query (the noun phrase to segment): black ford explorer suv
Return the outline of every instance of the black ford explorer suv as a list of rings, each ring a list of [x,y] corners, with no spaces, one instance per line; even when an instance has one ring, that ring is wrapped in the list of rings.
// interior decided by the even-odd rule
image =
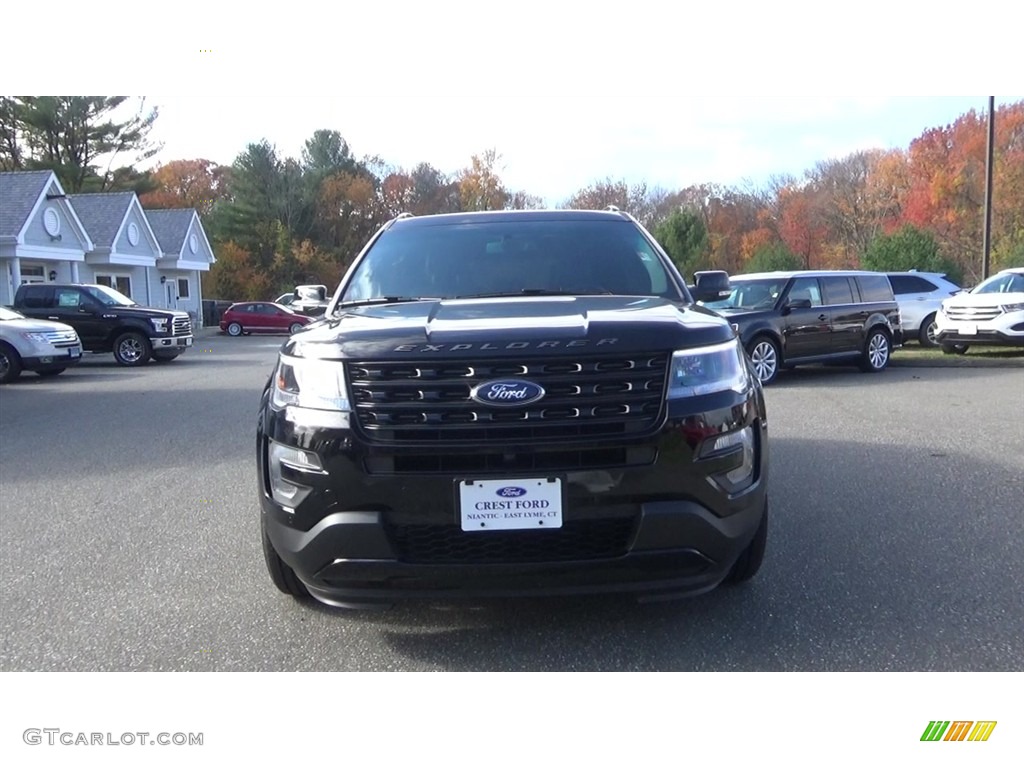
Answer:
[[[727,320],[698,306],[657,242],[630,216],[616,211],[507,211],[396,218],[376,233],[348,270],[322,321],[286,341],[264,393],[257,428],[258,481],[264,554],[272,582],[286,594],[347,608],[389,603],[408,596],[434,598],[637,592],[647,599],[697,593],[752,577],[762,562],[767,532],[767,428],[763,392]]]
[[[92,352],[113,352],[116,361],[123,366],[139,366],[153,359],[159,363],[175,359],[193,344],[191,321],[186,312],[144,307],[112,288],[100,285],[43,283],[19,286],[15,296],[14,309],[28,317],[58,321],[71,326],[77,331],[85,350]]]
[[[903,344],[899,309],[888,278],[882,273],[855,271],[796,271],[737,275],[729,278],[730,293],[727,298],[703,303],[738,326],[742,342],[751,359],[756,376],[766,385],[774,382],[781,368],[791,368],[799,364],[828,362],[855,363],[865,372],[879,372],[887,368],[893,347]]]

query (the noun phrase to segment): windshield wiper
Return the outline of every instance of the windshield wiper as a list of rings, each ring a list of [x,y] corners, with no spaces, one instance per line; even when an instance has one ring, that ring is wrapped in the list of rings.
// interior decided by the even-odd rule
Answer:
[[[442,299],[439,297],[422,297],[400,296],[381,296],[365,299],[341,302],[335,307],[336,310],[351,307],[377,305],[396,303],[424,301],[436,301]]]

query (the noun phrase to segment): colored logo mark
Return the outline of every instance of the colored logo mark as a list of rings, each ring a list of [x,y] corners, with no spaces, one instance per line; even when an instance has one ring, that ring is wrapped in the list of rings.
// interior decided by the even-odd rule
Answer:
[[[930,721],[920,740],[925,741],[988,741],[998,721]]]

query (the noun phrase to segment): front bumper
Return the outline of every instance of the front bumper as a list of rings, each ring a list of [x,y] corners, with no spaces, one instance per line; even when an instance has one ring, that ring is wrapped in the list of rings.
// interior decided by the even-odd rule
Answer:
[[[1010,313],[1002,313],[991,319],[975,322],[952,320],[940,312],[936,317],[936,338],[938,342],[972,345],[1024,346],[1024,312],[1014,312]]]
[[[192,335],[186,335],[184,336],[175,336],[171,337],[167,336],[150,337],[150,342],[154,351],[167,350],[174,350],[183,351],[192,346],[194,340]]]
[[[76,345],[72,347],[58,347],[36,348],[31,356],[22,356],[21,362],[23,370],[34,371],[69,367],[79,363],[82,356],[82,345]]]
[[[699,594],[720,585],[755,534],[766,511],[768,452],[763,399],[759,387],[746,397],[729,395],[714,408],[688,411],[682,402],[674,403],[659,431],[625,445],[592,443],[538,447],[479,445],[472,452],[505,456],[549,467],[552,460],[616,454],[627,458],[624,465],[500,472],[399,471],[402,461],[377,447],[366,445],[356,427],[330,429],[299,427],[271,408],[264,408],[258,427],[259,492],[264,528],[275,550],[317,599],[329,604],[388,602],[409,597],[437,599],[634,592],[652,598]],[[564,490],[562,529],[463,533],[460,523],[457,483],[463,479],[519,479],[539,476],[559,476]],[[276,503],[269,492],[268,440],[315,451],[323,464],[323,473],[283,469],[312,490],[293,510]],[[751,426],[756,437],[754,483],[732,496],[708,479],[739,465],[737,452],[698,459],[702,438]],[[433,452],[458,463],[460,452],[435,448]]]

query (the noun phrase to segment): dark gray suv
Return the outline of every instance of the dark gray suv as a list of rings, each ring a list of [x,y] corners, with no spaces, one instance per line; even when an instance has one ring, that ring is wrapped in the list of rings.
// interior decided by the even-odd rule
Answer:
[[[738,326],[742,342],[749,355],[756,374],[764,385],[774,382],[780,369],[808,363],[847,362],[858,364],[865,372],[879,372],[887,368],[893,347],[903,344],[899,309],[888,278],[880,273],[856,271],[793,271],[731,276],[729,296],[706,304]]]

